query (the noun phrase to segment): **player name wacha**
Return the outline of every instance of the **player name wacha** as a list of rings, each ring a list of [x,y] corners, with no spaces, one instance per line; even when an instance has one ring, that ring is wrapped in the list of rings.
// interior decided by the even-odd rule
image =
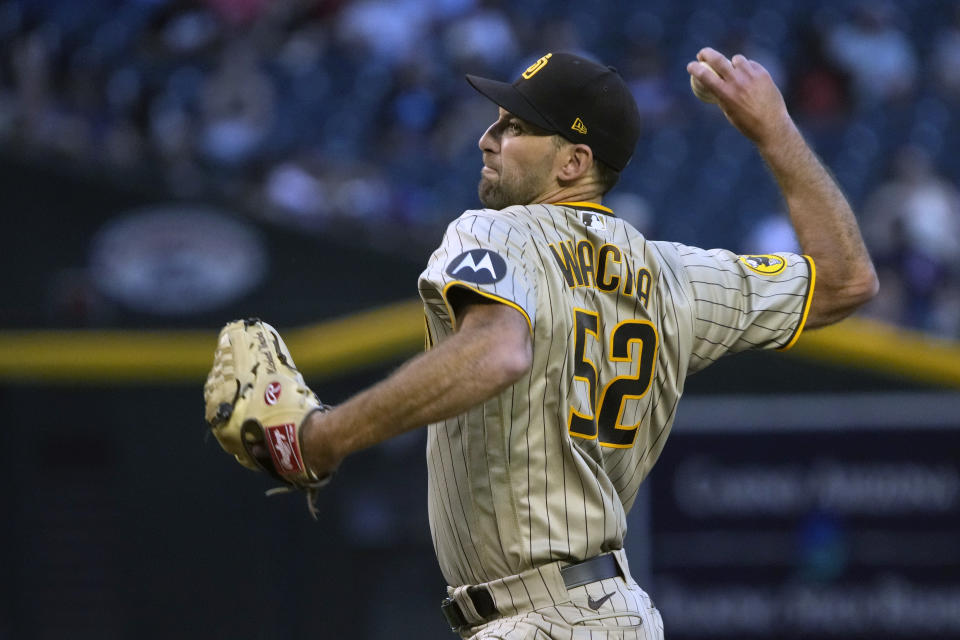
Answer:
[[[559,267],[565,281],[570,288],[581,287],[591,287],[603,292],[619,292],[626,297],[635,296],[643,305],[647,307],[652,279],[650,271],[646,268],[635,268],[626,261],[624,252],[615,245],[607,243],[597,248],[587,240],[581,240],[575,244],[572,240],[548,244],[549,248]]]

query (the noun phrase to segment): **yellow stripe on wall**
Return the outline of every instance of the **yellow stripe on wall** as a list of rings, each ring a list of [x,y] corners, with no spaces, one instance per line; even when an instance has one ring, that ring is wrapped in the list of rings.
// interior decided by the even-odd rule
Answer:
[[[805,331],[790,354],[829,363],[841,364],[846,367],[865,369],[930,384],[952,387],[960,387],[960,342],[936,338],[921,332],[908,330],[865,318],[853,317],[831,326],[820,329]]]
[[[35,330],[0,332],[0,380],[15,382],[99,383],[177,383],[202,382],[211,364],[217,330],[149,331]],[[300,328],[278,327],[299,367],[309,379],[324,378],[411,355],[422,350],[424,337],[423,310],[420,300],[410,300]],[[851,368],[861,368],[936,385],[960,387],[960,344],[866,319],[852,318],[831,327],[805,331],[798,343],[785,357],[797,356]]]
[[[72,383],[135,382],[179,382],[202,381],[211,365],[218,329],[210,330],[156,331],[115,330],[111,331],[78,330],[60,331],[9,331],[0,333],[0,379],[15,382],[68,382]],[[417,352],[423,348],[423,307],[419,300],[403,302],[309,326],[291,329],[279,328],[299,368],[308,377],[326,377]]]

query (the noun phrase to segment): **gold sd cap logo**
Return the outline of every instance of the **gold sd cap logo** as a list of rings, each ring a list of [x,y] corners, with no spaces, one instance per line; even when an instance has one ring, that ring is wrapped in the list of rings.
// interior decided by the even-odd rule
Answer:
[[[785,260],[779,256],[767,254],[762,255],[743,255],[739,256],[739,260],[754,272],[768,276],[776,274],[784,270],[786,265]]]
[[[532,77],[544,67],[552,56],[552,53],[549,53],[537,60],[534,64],[530,65],[522,75],[523,78],[528,80]]]

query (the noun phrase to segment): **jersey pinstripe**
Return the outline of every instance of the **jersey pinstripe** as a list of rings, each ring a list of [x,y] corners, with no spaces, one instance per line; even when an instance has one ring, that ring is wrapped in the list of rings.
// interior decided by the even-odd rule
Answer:
[[[451,224],[418,281],[427,319],[428,343],[440,342],[455,331],[456,320],[446,298],[452,289],[465,288],[518,309],[528,320],[533,342],[533,363],[528,375],[497,396],[459,416],[428,426],[429,511],[432,535],[441,569],[450,586],[487,582],[554,561],[580,561],[623,546],[627,515],[640,485],[656,461],[671,429],[685,377],[733,351],[790,346],[800,333],[813,291],[814,269],[811,259],[794,254],[748,256],[649,240],[602,206],[579,203],[568,205],[535,205],[466,212]]]

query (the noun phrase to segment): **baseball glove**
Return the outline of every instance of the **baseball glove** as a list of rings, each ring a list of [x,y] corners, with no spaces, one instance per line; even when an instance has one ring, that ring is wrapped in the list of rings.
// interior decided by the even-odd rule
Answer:
[[[317,519],[315,503],[317,491],[329,482],[331,475],[320,477],[303,461],[300,433],[306,418],[315,411],[329,410],[306,385],[285,344],[273,327],[257,318],[229,322],[220,332],[212,368],[204,385],[205,415],[208,425],[224,450],[233,455],[240,464],[250,469],[265,471],[286,486],[267,491],[267,495],[298,489],[306,491],[310,514]]]

